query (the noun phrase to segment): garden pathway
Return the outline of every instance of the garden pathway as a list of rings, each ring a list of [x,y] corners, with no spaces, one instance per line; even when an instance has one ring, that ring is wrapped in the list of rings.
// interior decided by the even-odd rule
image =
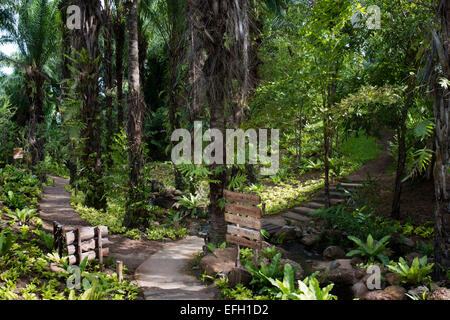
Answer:
[[[65,186],[68,185],[68,180],[63,178],[50,176],[55,182],[54,186],[44,187],[42,198],[39,204],[40,211],[39,215],[43,222],[43,228],[48,232],[53,232],[53,221],[57,221],[68,228],[66,230],[71,230],[81,226],[89,226],[89,223],[83,220],[80,216],[73,208],[70,203],[71,194],[65,190]],[[135,240],[122,237],[118,235],[109,235],[108,238],[111,243],[109,244],[110,254],[115,260],[121,260],[131,273],[143,262],[150,256],[162,248],[162,243],[154,241]]]
[[[201,252],[205,241],[201,238],[193,236],[189,236],[181,240],[165,244],[163,249],[154,254],[138,267],[135,273],[135,278],[141,288],[147,288],[144,292],[144,296],[146,300],[211,300],[216,298],[216,290],[213,286],[207,287],[202,284],[195,276],[188,273],[189,262],[193,259],[196,253]]]

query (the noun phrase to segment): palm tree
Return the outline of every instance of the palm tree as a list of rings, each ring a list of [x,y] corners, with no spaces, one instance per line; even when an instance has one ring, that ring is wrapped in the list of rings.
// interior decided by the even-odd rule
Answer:
[[[127,130],[130,166],[131,166],[129,188],[129,197],[127,205],[127,215],[123,224],[130,226],[139,224],[139,218],[145,216],[145,211],[141,205],[145,198],[142,189],[142,173],[144,165],[142,141],[143,131],[143,117],[144,103],[143,96],[141,92],[140,81],[139,54],[138,23],[138,14],[137,9],[139,0],[128,0],[125,4],[127,11],[128,51],[128,76],[129,90],[127,100],[127,113],[128,117],[127,124]]]
[[[100,30],[102,23],[102,16],[100,0],[79,0],[74,3],[79,6],[83,15],[81,29],[75,29],[73,41],[77,55],[75,59],[75,68],[77,71],[77,88],[81,103],[81,119],[83,126],[81,133],[83,140],[83,149],[82,160],[84,167],[83,171],[88,183],[85,192],[86,196],[85,201],[86,205],[94,208],[101,209],[106,206],[106,200],[104,196],[103,170],[101,140],[101,117],[99,116],[101,109],[98,99],[99,91],[98,78],[99,80],[99,66],[100,55],[98,42]]]
[[[54,31],[54,26],[57,22],[58,17],[57,12],[57,1],[41,0],[21,0],[15,8],[17,11],[18,17],[17,24],[13,25],[7,21],[6,35],[1,38],[0,42],[11,42],[16,44],[19,50],[19,58],[17,59],[1,55],[0,59],[5,60],[22,69],[25,75],[26,91],[29,101],[29,127],[28,140],[30,149],[32,165],[35,167],[39,161],[44,160],[44,140],[43,135],[38,128],[44,124],[44,84],[50,80],[44,70],[52,55],[57,47],[57,38],[58,34]]]

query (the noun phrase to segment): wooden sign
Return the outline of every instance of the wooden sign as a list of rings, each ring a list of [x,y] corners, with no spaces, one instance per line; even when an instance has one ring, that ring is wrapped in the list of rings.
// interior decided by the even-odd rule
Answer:
[[[227,190],[224,190],[224,197],[227,202],[225,205],[225,221],[229,223],[227,229],[226,242],[238,245],[237,246],[237,251],[242,246],[261,250],[263,238],[261,234],[262,223],[261,219],[263,214],[262,209],[256,206],[261,203],[261,199],[259,196],[240,193]],[[239,266],[239,254],[237,254],[237,258],[236,265]]]
[[[245,217],[229,213],[225,213],[225,221],[231,223],[247,227],[254,229],[259,230],[263,227],[262,226],[261,220],[253,217]]]
[[[231,212],[237,214],[250,216],[258,218],[262,218],[262,211],[260,208],[253,206],[247,206],[240,204],[236,203],[232,204],[226,203],[225,206],[225,212]]]
[[[17,148],[13,149],[13,159],[23,159],[23,149],[21,148]]]
[[[260,196],[241,193],[239,193],[227,190],[224,190],[224,196],[226,201],[233,201],[237,202],[246,203],[254,205],[257,205],[261,203],[261,198],[259,197]]]
[[[254,249],[261,249],[262,245],[263,244],[259,241],[252,241],[245,238],[240,237],[228,234],[226,236],[226,240],[228,243],[232,243],[237,245],[239,246],[243,246]]]

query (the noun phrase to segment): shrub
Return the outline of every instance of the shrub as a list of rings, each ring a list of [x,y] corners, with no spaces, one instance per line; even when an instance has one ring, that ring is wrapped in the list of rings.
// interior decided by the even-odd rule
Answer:
[[[425,256],[420,259],[417,257],[415,257],[410,267],[404,258],[400,257],[398,262],[387,266],[389,270],[393,271],[401,277],[401,281],[405,283],[415,284],[430,280],[429,274],[430,274],[435,263],[427,264],[427,256]]]
[[[391,236],[385,236],[375,244],[373,237],[370,234],[367,238],[366,244],[358,238],[351,236],[347,237],[356,244],[360,248],[351,251],[347,253],[347,256],[352,256],[358,254],[364,257],[368,258],[369,262],[372,263],[374,262],[375,258],[378,258],[382,263],[386,265],[389,263],[389,259],[387,257],[384,253],[386,250],[386,246],[390,237]]]

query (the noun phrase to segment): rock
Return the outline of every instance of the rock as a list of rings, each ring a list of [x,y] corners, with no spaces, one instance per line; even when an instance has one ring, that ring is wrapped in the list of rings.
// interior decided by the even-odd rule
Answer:
[[[205,256],[201,258],[200,263],[200,268],[205,271],[209,275],[213,276],[218,273],[222,273],[227,274],[235,267],[236,257],[236,248],[219,248],[215,249],[213,253]]]
[[[234,288],[237,284],[248,285],[252,279],[252,277],[250,273],[243,267],[234,267],[228,274],[228,285],[233,288],[233,286]]]
[[[279,239],[280,237],[284,237],[284,241],[296,240],[296,232],[294,227],[290,226],[284,226],[276,232],[273,236],[274,239]]]
[[[330,281],[338,285],[352,285],[357,282],[357,279],[353,267],[350,262],[350,259],[339,259],[334,261],[329,265],[328,270],[328,275],[326,278]]]
[[[391,286],[398,285],[400,282],[400,278],[397,274],[390,272],[385,275],[386,280]]]
[[[354,255],[351,259],[351,264],[354,266],[356,266],[364,262],[363,261],[357,254],[355,257]]]
[[[404,237],[402,241],[403,245],[408,246],[406,247],[415,248],[416,246],[416,242],[409,238]]]
[[[321,240],[319,239],[321,238],[319,234],[306,234],[308,235],[304,235],[300,241],[303,245],[308,246],[312,246]]]
[[[377,290],[369,292],[365,295],[364,299],[367,300],[404,300],[406,297],[405,292],[406,294],[406,290],[402,287],[398,286],[389,286],[382,290]]]
[[[323,256],[328,259],[331,260],[343,258],[345,255],[345,254],[344,250],[337,246],[328,246],[323,252]]]
[[[365,296],[369,291],[365,283],[361,282],[356,282],[352,287],[352,291],[355,299],[356,298],[357,298],[361,300],[364,299]]]
[[[182,192],[178,190],[174,189],[165,189],[161,191],[160,191],[156,194],[152,200],[153,204],[168,209],[172,208],[174,204],[178,202],[179,196],[181,196]]]
[[[405,257],[405,259],[410,265],[414,259],[415,257],[416,259],[416,257],[420,259],[422,256],[422,255],[416,252],[412,252],[408,253]]]
[[[446,288],[442,287],[436,287],[428,298],[428,300],[450,300],[450,290]]]
[[[409,295],[414,296],[423,297],[423,295],[425,292],[429,292],[429,289],[427,287],[423,286],[418,286],[417,288],[411,289],[407,292]]]
[[[360,279],[367,275],[367,274],[366,270],[361,269],[357,268],[356,270],[355,268],[355,277],[358,279]]]

